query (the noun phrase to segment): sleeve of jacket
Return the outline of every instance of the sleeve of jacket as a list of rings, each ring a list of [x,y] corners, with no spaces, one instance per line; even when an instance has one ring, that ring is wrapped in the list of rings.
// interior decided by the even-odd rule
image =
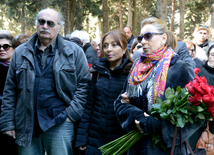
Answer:
[[[87,145],[88,135],[91,118],[94,110],[94,94],[96,82],[96,77],[94,78],[92,78],[92,80],[90,84],[88,100],[86,105],[85,108],[84,112],[79,125],[78,127],[76,139],[76,143],[75,147],[79,147],[85,145]]]
[[[195,63],[191,57],[189,53],[189,51],[185,43],[180,41],[178,41],[178,45],[176,51],[175,51],[179,56],[180,59],[186,62],[190,65],[191,65],[193,69],[196,68],[196,64]]]
[[[6,131],[15,129],[15,124],[14,119],[16,103],[17,93],[16,80],[15,75],[16,77],[15,64],[16,64],[15,60],[16,55],[15,50],[14,52],[10,66],[8,71],[4,89],[2,103],[1,108],[0,123],[0,127],[1,131]]]
[[[86,56],[88,63],[92,65],[99,59],[97,53],[95,49],[94,51],[94,49],[91,45],[86,51]]]
[[[91,76],[88,70],[89,67],[88,66],[86,58],[84,53],[82,49],[78,48],[76,52],[75,51],[76,56],[77,54],[75,64],[76,64],[76,68],[77,84],[74,94],[72,101],[71,99],[70,107],[69,105],[66,109],[67,114],[69,118],[72,122],[75,122],[81,118],[84,111],[84,108],[87,101],[88,95],[89,85],[91,78]]]
[[[130,132],[131,130],[136,129],[136,124],[135,126],[134,120],[144,115],[144,111],[131,104],[125,103],[121,103],[121,98],[122,100],[121,94],[125,93],[127,82],[127,80],[124,84],[124,85],[123,89],[121,93],[115,101],[114,104],[114,110],[121,126],[126,132]]]

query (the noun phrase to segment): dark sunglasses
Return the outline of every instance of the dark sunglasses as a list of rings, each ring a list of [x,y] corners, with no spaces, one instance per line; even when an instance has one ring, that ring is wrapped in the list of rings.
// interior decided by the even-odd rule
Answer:
[[[13,47],[8,44],[4,44],[2,47],[0,44],[0,49],[3,47],[4,50],[7,51],[11,48],[9,47]]]
[[[147,41],[151,40],[153,35],[162,35],[165,33],[158,33],[148,32],[143,35],[139,35],[137,38],[139,43],[141,43],[141,42],[143,38]]]
[[[199,25],[199,27],[203,27],[207,29],[209,28],[209,26],[203,25]]]
[[[56,24],[52,21],[42,19],[38,19],[39,24],[42,25],[44,25],[47,21],[47,25],[51,28],[53,28],[55,25]]]
[[[137,48],[138,49],[142,48],[142,45],[138,45]]]

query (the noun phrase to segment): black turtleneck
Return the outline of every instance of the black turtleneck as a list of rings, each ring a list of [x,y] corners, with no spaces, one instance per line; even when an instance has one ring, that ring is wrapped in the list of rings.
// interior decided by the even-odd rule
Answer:
[[[214,68],[213,68],[208,65],[208,61],[206,61],[206,62],[201,69],[201,71],[197,74],[202,77],[203,76],[205,76],[206,80],[207,78],[207,83],[210,85],[214,86]]]

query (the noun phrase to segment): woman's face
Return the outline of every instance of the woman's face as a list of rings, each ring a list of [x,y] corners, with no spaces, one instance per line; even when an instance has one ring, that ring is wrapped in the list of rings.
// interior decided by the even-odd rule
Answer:
[[[193,44],[189,50],[189,54],[190,54],[192,58],[194,58],[196,53],[195,52],[195,51]]]
[[[9,40],[5,39],[0,39],[0,47],[1,45],[0,52],[0,60],[11,61],[12,56],[14,49],[13,47],[7,47],[10,49],[6,49],[6,50],[1,46],[6,45],[12,46],[11,42]]]
[[[148,41],[143,38],[141,42],[143,50],[145,54],[150,54],[155,51],[161,48],[165,45],[167,37],[165,33],[161,35],[152,35],[152,36],[151,40]],[[148,24],[144,26],[141,30],[141,35],[143,36],[145,33],[150,32],[155,33],[159,33],[155,26],[151,24]]]
[[[103,44],[103,48],[104,54],[107,60],[111,62],[117,63],[118,61],[118,63],[122,61],[123,53],[125,50],[126,49],[122,49],[117,43],[111,35],[109,35],[105,37]]]
[[[214,64],[214,49],[213,47],[210,51],[208,59],[209,63]]]
[[[197,41],[200,41],[198,42],[203,43],[207,38],[208,40],[208,34],[207,30],[200,30],[196,33],[196,37]]]

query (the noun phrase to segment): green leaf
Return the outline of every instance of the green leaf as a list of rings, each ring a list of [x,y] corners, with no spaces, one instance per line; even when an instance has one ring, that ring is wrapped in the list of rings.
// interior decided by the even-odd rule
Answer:
[[[197,113],[196,109],[190,106],[185,106],[186,109],[193,113]]]
[[[162,104],[162,99],[158,96],[157,95],[156,102],[158,104]]]
[[[191,124],[195,123],[194,122],[194,120],[190,115],[189,119],[188,119]]]
[[[197,107],[197,111],[200,112],[204,111],[204,109],[200,106],[195,106]]]
[[[197,116],[198,118],[204,120],[205,118],[205,116],[201,113],[200,112]]]
[[[169,118],[170,120],[173,125],[175,125],[175,119],[173,115],[171,114],[170,113]]]
[[[166,120],[164,119],[168,118],[168,114],[164,112],[160,114],[161,119]]]
[[[168,109],[167,112],[167,114],[171,114],[172,113],[172,109]]]
[[[173,88],[169,88],[169,86],[165,91],[165,97],[166,99],[170,99],[170,100],[174,99],[175,95],[173,94],[175,93]]]
[[[181,87],[179,85],[176,89],[175,95],[177,96],[181,91]]]
[[[185,88],[184,87],[181,91],[181,98],[185,97],[188,93],[187,89]]]
[[[187,114],[188,113],[187,109],[182,108],[178,109],[183,113]]]
[[[181,116],[182,115],[177,115],[177,119],[178,127],[179,127],[183,128],[184,127],[186,122],[185,117]]]

